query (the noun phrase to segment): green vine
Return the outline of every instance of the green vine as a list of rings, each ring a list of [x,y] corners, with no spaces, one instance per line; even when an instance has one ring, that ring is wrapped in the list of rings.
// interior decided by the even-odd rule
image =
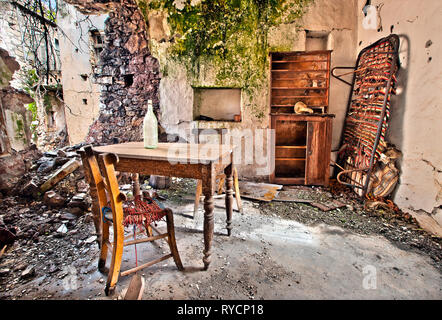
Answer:
[[[39,78],[35,69],[30,69],[26,71],[26,73],[24,81],[24,91],[27,92],[35,101],[35,93],[34,88],[37,83],[38,83],[39,79]],[[30,112],[31,110],[32,117],[32,121],[30,127],[30,128],[34,142],[37,140],[37,133],[36,135],[37,126],[35,123],[38,119],[38,115],[36,102],[34,101],[26,106],[26,107]]]
[[[168,13],[168,22],[174,35],[174,43],[171,49],[171,56],[177,59],[185,64],[193,80],[197,78],[202,64],[210,63],[217,68],[216,85],[236,86],[241,87],[249,94],[262,85],[267,66],[269,49],[267,39],[269,29],[285,23],[292,23],[301,17],[306,7],[312,0],[203,0],[199,2],[194,0],[175,1],[171,0],[154,0],[147,4],[139,0],[139,7],[146,17],[147,10],[162,10]]]

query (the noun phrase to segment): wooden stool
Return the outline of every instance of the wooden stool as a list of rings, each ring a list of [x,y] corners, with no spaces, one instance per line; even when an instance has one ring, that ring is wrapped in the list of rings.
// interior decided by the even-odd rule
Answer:
[[[157,259],[128,270],[121,272],[121,276],[127,275],[165,260],[172,257],[178,269],[184,270],[179,254],[176,243],[172,211],[167,208],[161,208],[162,205],[150,198],[152,211],[144,213],[144,219],[140,222],[144,227],[148,237],[126,241],[128,237],[124,237],[124,223],[131,213],[127,208],[137,209],[137,203],[146,203],[136,198],[134,207],[127,206],[128,203],[125,195],[120,192],[117,179],[115,173],[115,166],[118,162],[118,157],[114,154],[105,154],[98,157],[98,162],[90,146],[86,146],[81,152],[83,161],[87,161],[84,166],[96,187],[100,211],[101,231],[101,251],[98,265],[99,271],[104,271],[108,250],[112,252],[112,259],[108,273],[108,277],[105,290],[106,295],[113,293],[119,277],[123,251],[124,246],[135,245],[139,243],[149,242],[160,239],[166,238],[170,248],[170,254],[165,255]],[[167,232],[160,234],[150,223],[159,220],[164,217],[166,218],[167,228]],[[113,245],[109,240],[109,230],[110,224],[113,224],[114,235],[113,238]],[[151,228],[159,234],[154,236],[152,233]],[[122,208],[125,201],[126,207]]]
[[[234,187],[235,191],[235,196],[239,212],[243,212],[242,204],[240,194],[239,187],[238,176],[236,168],[233,168]],[[196,214],[197,214],[201,195],[202,195],[202,181],[198,179],[195,198],[194,211],[194,218]],[[226,176],[225,174],[221,174],[216,177],[216,179],[219,179],[218,187],[217,191],[218,195],[221,195]]]

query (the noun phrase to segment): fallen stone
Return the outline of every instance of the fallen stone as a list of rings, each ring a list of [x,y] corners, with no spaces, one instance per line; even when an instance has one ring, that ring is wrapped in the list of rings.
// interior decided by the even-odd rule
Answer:
[[[66,157],[71,158],[79,157],[77,156],[79,155],[75,152],[67,152],[66,155]]]
[[[54,160],[56,165],[58,165],[56,166],[62,165],[68,162],[70,159],[66,157],[56,157]]]
[[[77,217],[78,217],[84,214],[84,210],[82,208],[78,207],[71,207],[67,209],[69,213],[70,213],[76,216]]]
[[[62,207],[66,203],[66,199],[60,195],[53,191],[48,191],[50,192],[46,192],[43,199],[44,203],[48,205],[50,207]]]
[[[86,200],[87,196],[86,193],[80,193],[75,195],[74,195],[71,200],[68,204],[68,207],[77,207],[82,209],[85,210],[89,207],[89,205]]]
[[[15,271],[19,271],[24,270],[27,266],[27,264],[25,263],[20,263],[16,266],[15,266],[13,270]]]
[[[57,232],[63,234],[68,232],[68,230],[65,224],[62,224],[57,230]]]
[[[35,277],[35,268],[33,266],[29,266],[22,272],[21,277],[23,279],[28,279],[33,277],[34,275]]]
[[[44,156],[47,157],[56,157],[57,155],[57,151],[46,151],[45,153],[44,151]]]
[[[92,243],[97,240],[97,236],[93,235],[95,236],[92,236],[88,238],[84,241],[87,245],[88,244]]]
[[[55,159],[50,159],[40,164],[39,168],[37,170],[38,173],[46,173],[51,171],[56,165]]]
[[[66,220],[75,220],[77,219],[77,215],[73,214],[69,212],[64,212],[63,214],[62,212],[61,219]]]
[[[35,198],[37,197],[40,191],[40,189],[36,182],[32,180],[31,180],[23,186],[24,187],[20,190],[20,194],[26,197],[30,197]]]
[[[80,193],[86,193],[88,192],[89,186],[84,180],[80,180],[77,184],[77,191]]]
[[[1,269],[0,270],[0,276],[5,276],[9,274],[11,270],[8,268],[3,268]]]
[[[67,157],[67,155],[66,151],[62,150],[64,149],[59,149],[56,154],[57,154],[58,157]]]

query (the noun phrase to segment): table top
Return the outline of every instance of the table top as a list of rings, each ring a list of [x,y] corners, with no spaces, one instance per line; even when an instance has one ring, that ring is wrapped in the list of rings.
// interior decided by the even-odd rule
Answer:
[[[143,142],[129,142],[127,143],[93,147],[93,150],[98,153],[114,153],[120,157],[136,159],[154,160],[184,163],[193,163],[214,162],[219,160],[232,153],[234,147],[225,145],[213,144],[197,144],[193,143],[189,144],[185,143],[158,143],[158,147],[154,149],[145,149]]]

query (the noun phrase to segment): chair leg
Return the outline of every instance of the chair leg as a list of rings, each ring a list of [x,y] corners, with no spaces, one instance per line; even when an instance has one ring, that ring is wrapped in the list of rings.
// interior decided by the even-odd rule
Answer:
[[[170,209],[166,209],[167,211],[166,220],[167,224],[168,242],[173,258],[177,267],[180,271],[184,270],[184,268],[181,261],[176,243],[174,224],[173,215],[172,211]]]
[[[144,223],[144,228],[145,226],[146,232],[148,237],[152,237],[153,235],[153,233],[151,225],[149,225],[146,223]]]
[[[233,172],[234,182],[235,196],[239,212],[243,213],[243,209],[242,204],[239,187],[238,175],[236,167],[235,169],[234,167]]]
[[[197,214],[199,205],[200,199],[202,192],[202,180],[197,180],[197,185],[195,197],[194,212],[194,219],[196,215]]]
[[[119,275],[121,266],[124,243],[124,231],[123,224],[118,221],[114,225],[114,240],[111,264],[109,270],[107,282],[105,290],[106,295],[110,295],[113,294]]]
[[[98,263],[98,267],[99,271],[104,272],[105,272],[105,266],[107,258],[109,247],[108,249],[109,233],[109,224],[107,223],[103,223],[101,227],[102,228],[101,243],[101,250],[99,259]]]

